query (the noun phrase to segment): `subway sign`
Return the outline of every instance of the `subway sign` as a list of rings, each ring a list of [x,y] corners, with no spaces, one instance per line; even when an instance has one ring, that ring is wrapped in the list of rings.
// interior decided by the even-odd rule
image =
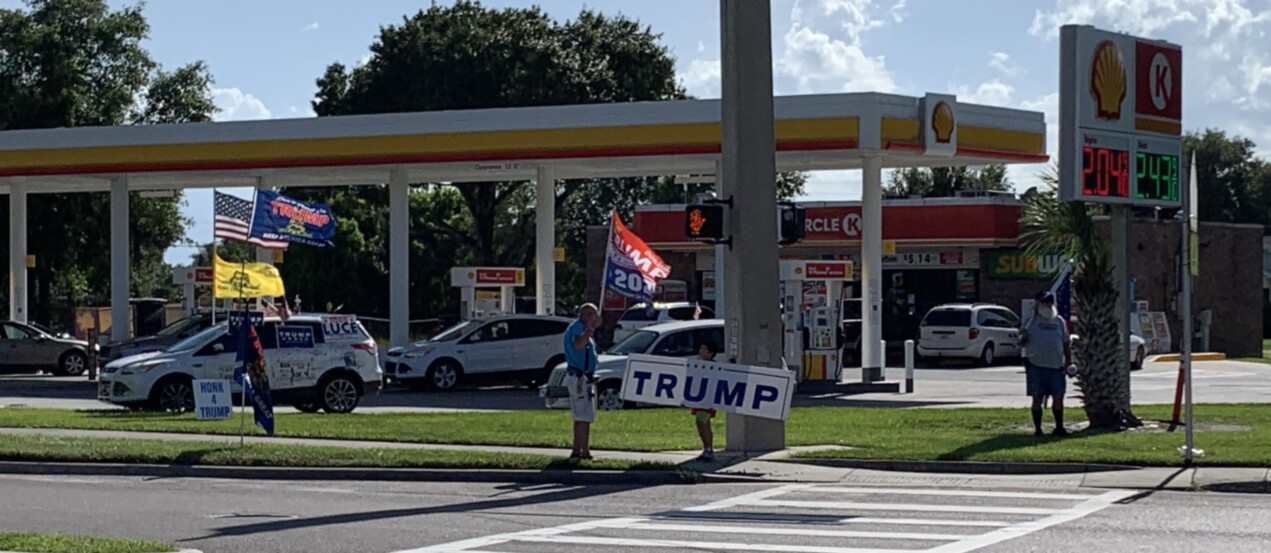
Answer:
[[[1034,255],[1020,249],[1001,249],[987,252],[987,273],[989,278],[1002,279],[1044,279],[1057,274],[1064,264],[1064,256],[1060,254],[1050,254]]]

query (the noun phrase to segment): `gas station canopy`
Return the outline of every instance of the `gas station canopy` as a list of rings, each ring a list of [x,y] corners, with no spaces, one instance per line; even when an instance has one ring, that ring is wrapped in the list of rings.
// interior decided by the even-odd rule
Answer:
[[[262,177],[273,187],[385,183],[388,170],[405,169],[411,182],[451,182],[536,179],[538,166],[554,167],[558,178],[638,176],[713,172],[720,155],[720,100],[689,100],[679,101],[348,116],[260,121],[53,129],[0,132],[0,192],[16,177],[26,181],[29,193],[107,191],[110,178],[127,174],[130,191],[211,187],[256,187]],[[781,97],[775,98],[777,170],[829,170],[858,168],[863,151],[883,153],[886,166],[974,165],[992,163],[1037,163],[1047,161],[1042,113],[958,103],[952,96],[929,95],[923,98],[871,93]]]

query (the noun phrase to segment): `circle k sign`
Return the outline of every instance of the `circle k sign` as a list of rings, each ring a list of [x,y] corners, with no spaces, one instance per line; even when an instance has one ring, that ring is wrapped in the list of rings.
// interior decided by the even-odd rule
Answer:
[[[806,239],[825,240],[859,239],[861,235],[861,216],[857,208],[847,208],[843,207],[831,208],[807,208],[805,231]]]

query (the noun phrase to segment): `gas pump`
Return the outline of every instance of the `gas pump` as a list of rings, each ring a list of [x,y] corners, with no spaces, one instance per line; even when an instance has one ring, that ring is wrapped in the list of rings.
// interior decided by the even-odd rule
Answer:
[[[454,267],[451,272],[452,285],[461,289],[460,320],[469,320],[496,316],[515,312],[515,288],[525,286],[525,270],[520,268],[478,267]]]
[[[840,381],[842,368],[841,347],[842,304],[844,297],[844,284],[854,278],[853,264],[848,261],[781,260],[780,270],[781,280],[783,332],[783,348],[786,361],[799,375],[799,380]]]

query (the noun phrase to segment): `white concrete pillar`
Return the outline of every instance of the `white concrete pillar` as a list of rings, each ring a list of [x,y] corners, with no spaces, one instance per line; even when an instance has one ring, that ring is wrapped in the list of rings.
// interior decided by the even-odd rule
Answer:
[[[110,260],[111,340],[123,340],[128,338],[131,326],[130,313],[130,239],[129,235],[130,215],[130,201],[127,176],[120,176],[112,178],[110,197]]]
[[[555,262],[554,258],[555,238],[555,221],[556,177],[555,170],[549,167],[539,166],[537,170],[536,193],[536,236],[535,240],[536,280],[536,313],[549,315],[554,313],[555,301]]]
[[[742,364],[782,368],[782,330],[779,309],[778,243],[771,33],[771,4],[769,0],[721,0],[722,105],[721,116],[724,199],[731,198],[734,204],[727,214],[725,228],[734,243],[722,266],[725,279],[723,293],[728,309],[725,330],[727,358]],[[785,422],[728,413],[726,420],[727,450],[745,453],[779,450],[785,447]]]
[[[862,350],[862,381],[867,383],[884,380],[883,363],[885,352],[881,349],[882,331],[882,315],[881,306],[882,284],[882,158],[876,155],[868,155],[863,158],[862,236],[861,261],[862,299],[863,313],[861,346]]]
[[[715,302],[715,315],[717,319],[726,320],[726,299],[723,292],[725,279],[724,261],[728,248],[724,245],[715,245],[714,250]],[[724,198],[723,179],[723,162],[718,160],[715,164],[715,188],[718,198]]]
[[[408,174],[404,168],[396,168],[390,172],[389,192],[390,208],[390,249],[389,253],[390,289],[390,339],[393,347],[406,346],[410,340],[409,324],[410,312],[409,267],[409,188]]]
[[[9,276],[10,320],[17,322],[28,322],[29,318],[28,310],[27,271],[26,259],[27,253],[27,184],[15,178],[10,184],[9,201],[9,237],[10,267]]]

